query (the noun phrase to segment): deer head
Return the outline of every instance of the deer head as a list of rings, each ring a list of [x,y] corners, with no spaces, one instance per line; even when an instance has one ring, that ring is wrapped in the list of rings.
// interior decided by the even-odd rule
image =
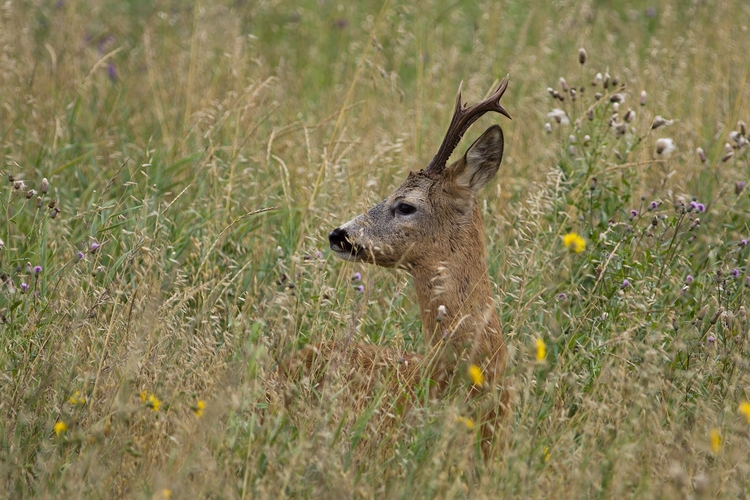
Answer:
[[[480,335],[484,340],[475,344],[485,351],[504,349],[492,300],[487,270],[483,227],[475,196],[497,173],[502,159],[504,143],[502,129],[497,125],[491,126],[470,146],[462,158],[448,166],[447,161],[469,127],[484,114],[491,111],[511,117],[499,102],[508,85],[507,76],[488,98],[477,104],[467,107],[462,104],[460,86],[456,100],[454,114],[447,132],[437,153],[427,168],[410,174],[400,187],[385,200],[331,232],[329,238],[331,248],[339,258],[352,261],[363,261],[385,267],[404,268],[414,276],[424,331],[432,342],[446,334],[437,331],[436,314],[440,305],[447,307],[448,325],[456,342]]]

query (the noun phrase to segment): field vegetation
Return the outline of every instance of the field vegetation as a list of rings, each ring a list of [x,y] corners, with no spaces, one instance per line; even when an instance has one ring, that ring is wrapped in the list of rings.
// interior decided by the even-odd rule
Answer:
[[[0,491],[9,497],[72,498],[742,498],[750,495],[750,187],[750,82],[750,3],[743,1],[456,1],[177,1],[11,0],[0,5],[0,273]],[[328,251],[327,232],[388,195],[412,171],[425,167],[441,142],[461,80],[466,101],[476,102],[509,73],[510,84],[503,101],[514,120],[487,115],[469,131],[459,153],[491,123],[501,123],[506,137],[505,157],[497,178],[480,193],[492,283],[511,358],[506,379],[513,406],[486,460],[462,392],[473,383],[469,373],[438,399],[425,390],[407,407],[391,392],[388,372],[369,395],[356,395],[335,356],[326,379],[281,377],[279,369],[310,341],[347,340],[425,352],[415,296],[406,273],[339,261]]]

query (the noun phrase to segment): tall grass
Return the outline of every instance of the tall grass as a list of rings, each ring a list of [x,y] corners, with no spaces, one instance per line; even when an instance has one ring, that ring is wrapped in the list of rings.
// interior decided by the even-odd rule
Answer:
[[[750,384],[748,340],[750,201],[747,129],[740,139],[738,121],[750,122],[750,5],[743,1],[634,3],[600,2],[366,2],[99,2],[66,0],[40,3],[6,2],[0,10],[0,146],[3,152],[0,311],[0,490],[11,497],[263,498],[592,497],[742,497],[750,494]],[[506,156],[497,179],[481,193],[491,275],[512,361],[506,377],[514,405],[489,461],[479,453],[460,393],[419,400],[404,413],[382,383],[366,399],[352,394],[346,377],[333,377],[324,384],[278,377],[278,367],[310,341],[344,338],[424,352],[417,307],[406,274],[336,261],[327,249],[326,233],[387,195],[412,170],[422,168],[439,146],[460,80],[467,100],[476,101],[508,72]],[[584,238],[585,250],[572,253],[562,242],[569,232]],[[498,118],[485,116],[468,134],[475,136]],[[672,139],[676,150],[657,153],[658,139]],[[578,90],[575,102],[558,81],[561,76]],[[535,346],[540,339],[547,347],[545,359],[537,362]],[[651,128],[657,115],[672,123]],[[581,46],[589,57],[579,64]]]

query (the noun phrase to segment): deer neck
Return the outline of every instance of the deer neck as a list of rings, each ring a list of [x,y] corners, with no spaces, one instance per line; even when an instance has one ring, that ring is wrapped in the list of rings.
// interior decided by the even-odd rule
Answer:
[[[460,234],[452,235],[447,244],[451,245],[444,253],[445,257],[441,262],[412,269],[421,316],[424,335],[431,347],[444,343],[454,349],[476,354],[480,352],[487,354],[504,349],[487,270],[486,251],[483,226],[479,210],[475,203],[471,223],[456,226]],[[438,321],[438,310],[441,305],[446,307],[446,315]]]

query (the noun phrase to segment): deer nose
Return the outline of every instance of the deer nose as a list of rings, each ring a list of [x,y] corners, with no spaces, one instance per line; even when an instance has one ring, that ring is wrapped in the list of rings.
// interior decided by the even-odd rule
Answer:
[[[348,252],[352,250],[352,245],[347,239],[348,234],[346,230],[339,227],[329,233],[329,241],[331,249],[335,251],[341,251]]]

